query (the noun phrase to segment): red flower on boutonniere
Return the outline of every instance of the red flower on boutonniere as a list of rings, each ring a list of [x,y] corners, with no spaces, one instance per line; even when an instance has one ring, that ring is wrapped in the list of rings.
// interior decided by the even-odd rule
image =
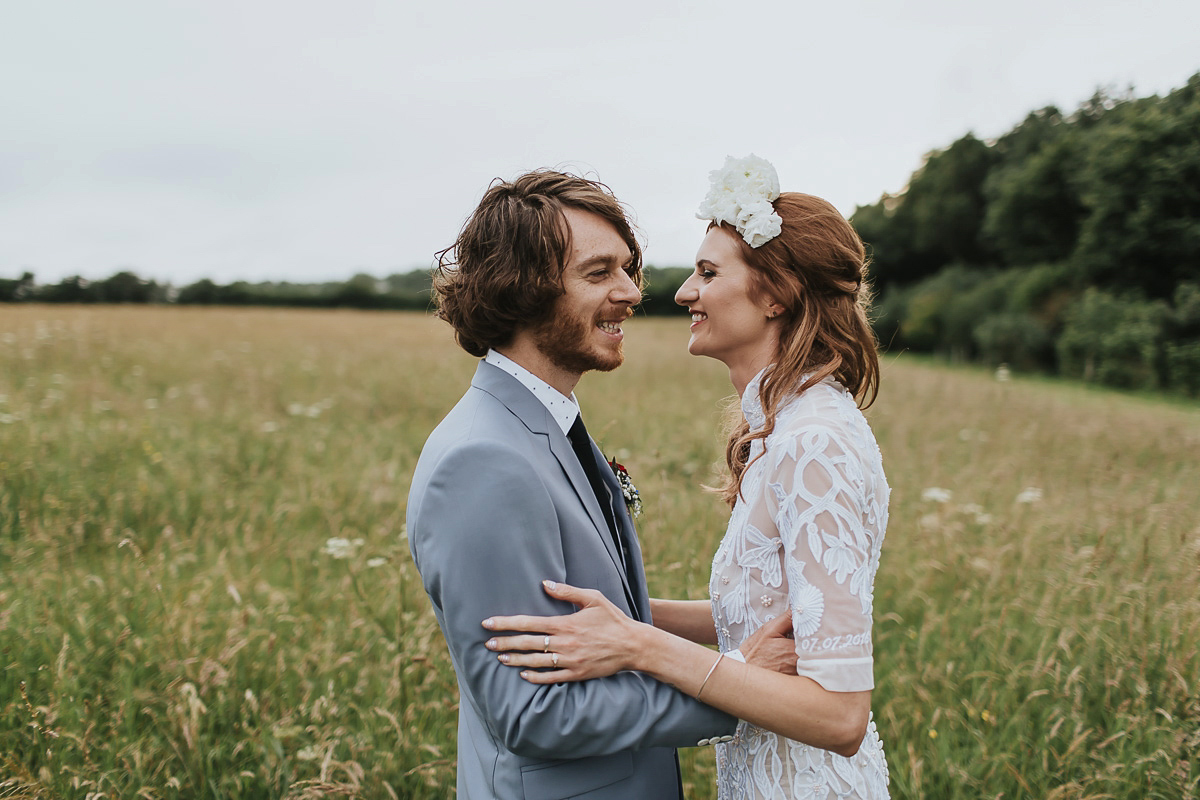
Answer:
[[[642,514],[642,505],[639,492],[629,475],[628,470],[613,458],[608,462],[618,480],[627,507],[632,517],[637,518]]]

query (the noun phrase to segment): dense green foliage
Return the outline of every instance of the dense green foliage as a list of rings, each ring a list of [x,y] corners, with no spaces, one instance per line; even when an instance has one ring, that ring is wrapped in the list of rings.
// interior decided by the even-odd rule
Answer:
[[[1200,383],[1200,92],[1200,73],[1164,97],[1112,97],[1100,91],[1071,115],[1050,106],[1030,114],[1017,127],[990,143],[969,135],[928,156],[904,192],[857,209],[852,220],[872,251],[872,278],[879,295],[877,329],[885,345],[993,364],[1005,363],[1123,387],[1166,389],[1196,395]]]

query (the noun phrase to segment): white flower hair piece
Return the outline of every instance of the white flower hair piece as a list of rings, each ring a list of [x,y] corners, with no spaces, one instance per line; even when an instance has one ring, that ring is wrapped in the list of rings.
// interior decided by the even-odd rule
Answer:
[[[710,172],[711,188],[696,214],[697,218],[733,225],[751,248],[757,248],[779,235],[782,229],[782,219],[774,210],[771,202],[779,197],[780,187],[777,173],[771,162],[752,154],[740,159],[727,156],[724,168]]]

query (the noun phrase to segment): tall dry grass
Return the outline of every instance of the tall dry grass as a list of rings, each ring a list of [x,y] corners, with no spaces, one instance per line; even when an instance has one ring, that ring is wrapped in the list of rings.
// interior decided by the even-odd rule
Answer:
[[[336,312],[0,306],[0,797],[449,797],[453,791],[455,687],[443,644],[407,554],[402,525],[409,475],[425,436],[466,387],[475,362],[455,348],[442,324],[421,315]],[[888,751],[894,797],[1186,798],[1200,787],[1200,410],[1160,402],[888,359],[881,398],[871,413],[893,489],[890,530],[876,587],[876,716]],[[638,320],[630,324],[627,365],[613,374],[587,376],[578,391],[594,436],[629,467],[647,506],[639,524],[652,592],[667,596],[704,597],[710,559],[725,525],[722,505],[696,489],[721,456],[718,410],[730,388],[721,365],[685,355],[686,326],[675,320]],[[684,758],[689,797],[712,798],[712,753],[689,750]]]

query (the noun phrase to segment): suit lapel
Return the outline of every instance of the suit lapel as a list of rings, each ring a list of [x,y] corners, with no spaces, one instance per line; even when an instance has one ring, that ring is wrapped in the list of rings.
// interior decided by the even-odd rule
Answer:
[[[601,466],[600,472],[612,498],[612,503],[618,530],[618,534],[625,548],[628,564],[627,577],[631,600],[636,607],[636,615],[639,620],[646,621],[650,619],[648,602],[641,552],[633,521],[618,480],[611,467],[604,459],[602,454],[593,441],[593,451]]]
[[[630,584],[630,578],[627,574],[594,491],[569,441],[544,405],[517,380],[500,369],[482,361],[472,381],[473,386],[489,393],[506,406],[531,432],[547,437],[551,452],[559,463],[592,522],[621,579],[632,614],[641,619],[647,618]],[[636,548],[629,547],[629,538],[624,532],[628,519],[622,503],[613,505],[621,535],[632,558]],[[614,497],[620,496],[620,490],[606,463],[601,474]],[[594,454],[599,453],[593,441],[592,448]]]

